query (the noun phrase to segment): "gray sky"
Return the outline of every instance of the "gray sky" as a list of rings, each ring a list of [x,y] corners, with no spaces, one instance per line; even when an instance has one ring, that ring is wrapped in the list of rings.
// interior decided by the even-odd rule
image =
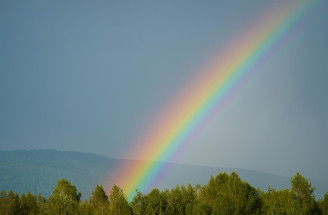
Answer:
[[[194,1],[17,1],[0,1],[0,150],[23,149],[50,149],[80,151],[118,157],[123,157],[139,135],[145,130],[145,122],[151,121],[161,108],[166,105],[175,94],[185,87],[184,83],[196,74],[198,68],[207,63],[210,58],[245,27],[250,25],[274,5],[285,0],[273,1],[252,0]],[[177,161],[182,163],[244,168],[291,176],[297,171],[315,178],[328,178],[328,110],[328,27],[328,2],[324,1],[320,5],[312,8],[287,39],[256,73],[214,118]]]

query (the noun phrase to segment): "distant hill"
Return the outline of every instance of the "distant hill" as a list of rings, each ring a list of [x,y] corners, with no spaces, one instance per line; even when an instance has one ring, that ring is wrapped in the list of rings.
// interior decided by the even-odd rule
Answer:
[[[97,184],[102,184],[106,181],[109,181],[115,177],[114,172],[115,167],[124,160],[85,153],[64,151],[44,150],[17,150],[13,151],[0,151],[0,190],[7,190],[11,189],[15,192],[22,193],[30,192],[35,194],[40,193],[47,197],[51,194],[56,185],[57,180],[61,178],[66,178],[82,192],[82,198],[88,198]],[[276,189],[290,188],[290,179],[285,177],[250,170],[200,166],[185,165],[170,163],[170,170],[163,179],[160,189],[174,187],[178,184],[186,184],[190,183],[194,185],[198,183],[203,184],[208,182],[210,175],[216,176],[220,172],[225,172],[229,173],[233,171],[237,172],[240,177],[255,187],[259,187],[263,190],[267,190],[268,185]],[[322,181],[310,179],[313,185],[316,186],[316,199],[324,197],[324,193],[328,191],[328,180]],[[126,162],[140,162],[138,161],[125,161]]]

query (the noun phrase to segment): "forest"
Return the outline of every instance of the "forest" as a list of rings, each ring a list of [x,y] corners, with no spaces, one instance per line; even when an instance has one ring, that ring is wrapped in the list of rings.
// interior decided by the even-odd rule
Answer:
[[[39,194],[35,195],[30,193],[18,195],[11,190],[8,191],[2,190],[0,194],[0,215],[35,215],[39,214],[58,215],[73,215],[77,214],[86,215],[152,215],[156,214],[161,215],[205,215],[216,214],[220,215],[241,214],[268,214],[305,215],[309,214],[328,215],[328,193],[327,191],[323,199],[316,200],[314,193],[315,188],[308,179],[297,172],[290,180],[290,189],[278,190],[273,189],[269,186],[267,191],[263,191],[250,185],[248,182],[244,181],[233,171],[229,176],[226,172],[218,174],[216,177],[211,176],[207,184],[203,185],[198,184],[194,186],[190,185],[176,185],[176,188],[161,190],[155,188],[145,195],[137,190],[133,199],[129,202],[123,190],[115,184],[107,195],[102,185],[97,185],[94,189],[89,199],[83,200],[81,198],[82,194],[77,191],[76,187],[64,178],[57,181],[57,185],[50,196],[46,198]]]

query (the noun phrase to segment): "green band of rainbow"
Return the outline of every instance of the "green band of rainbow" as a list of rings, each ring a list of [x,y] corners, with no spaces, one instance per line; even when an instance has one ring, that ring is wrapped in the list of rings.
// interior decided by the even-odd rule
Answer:
[[[309,1],[305,0],[292,3],[285,3],[275,8],[263,17],[260,17],[259,22],[249,28],[223,50],[211,65],[206,68],[200,77],[197,77],[187,86],[185,91],[178,95],[159,117],[146,133],[136,143],[137,147],[131,151],[130,157],[136,157],[147,158],[148,162],[137,162],[133,165],[122,165],[117,173],[118,178],[115,183],[122,187],[127,194],[129,200],[132,199],[136,189],[143,191],[152,183],[165,167],[163,163],[153,162],[151,161],[169,161],[178,150],[206,116],[220,104],[234,87],[238,85],[243,79],[261,60],[283,37],[302,16],[314,1]]]

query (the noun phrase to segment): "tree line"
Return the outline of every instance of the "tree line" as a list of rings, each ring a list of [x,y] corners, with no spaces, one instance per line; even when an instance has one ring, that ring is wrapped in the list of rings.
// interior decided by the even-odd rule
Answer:
[[[328,191],[325,195],[323,199],[316,201],[314,194],[314,188],[307,179],[298,173],[290,180],[291,184],[290,189],[278,190],[273,189],[269,186],[267,191],[263,191],[258,188],[257,189],[241,179],[234,171],[229,175],[226,173],[221,173],[214,177],[212,176],[207,184],[203,185],[178,185],[172,189],[160,190],[156,188],[146,194],[137,191],[132,201],[128,202],[126,196],[121,188],[115,185],[107,195],[102,185],[97,185],[88,200],[81,201],[81,193],[77,191],[76,187],[67,180],[63,179],[58,180],[57,184],[51,195],[48,199],[40,195],[34,195],[29,192],[20,196],[12,191],[1,191],[0,204],[0,214],[7,215],[35,215],[39,214],[56,215],[153,215],[179,215],[183,214],[190,215],[208,215],[255,214],[272,215],[276,214],[289,215],[309,215],[313,214],[324,215],[328,215]]]

